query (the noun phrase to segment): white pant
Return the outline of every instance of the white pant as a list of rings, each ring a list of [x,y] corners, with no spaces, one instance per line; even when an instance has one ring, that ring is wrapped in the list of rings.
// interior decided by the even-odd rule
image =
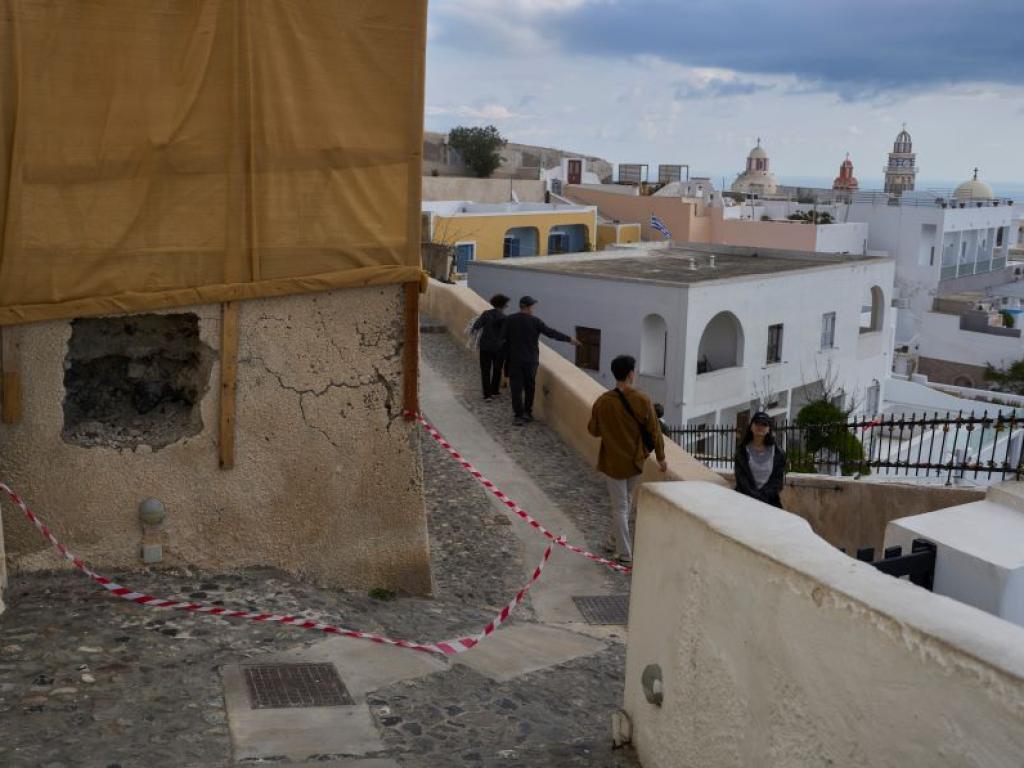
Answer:
[[[635,513],[636,491],[641,481],[639,474],[622,480],[605,476],[610,498],[612,518],[612,530],[615,542],[616,555],[632,559],[632,549],[629,525],[631,516]]]

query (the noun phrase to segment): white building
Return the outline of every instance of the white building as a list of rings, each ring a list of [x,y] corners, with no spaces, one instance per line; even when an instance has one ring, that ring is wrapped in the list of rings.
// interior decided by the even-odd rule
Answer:
[[[794,416],[805,403],[817,397],[821,380],[831,371],[845,393],[860,400],[859,412],[876,412],[890,364],[893,312],[889,307],[895,269],[892,259],[724,246],[661,245],[537,259],[514,259],[469,265],[469,286],[481,296],[501,291],[516,300],[526,293],[538,299],[537,314],[549,325],[582,340],[582,348],[554,342],[552,347],[610,388],[614,383],[608,365],[615,356],[628,353],[638,359],[638,386],[664,405],[669,423],[740,423],[760,406],[782,419]],[[861,314],[866,300],[870,311]]]
[[[897,333],[897,343],[910,343],[922,333],[925,314],[932,311],[934,299],[941,295],[986,289],[1013,280],[1012,269],[1007,270],[1013,210],[1004,200],[994,199],[959,200],[954,197],[924,192],[905,192],[898,199],[883,193],[856,192],[847,212],[836,214],[848,221],[863,222],[869,224],[868,249],[885,251],[894,257],[896,262],[895,297],[902,302]]]

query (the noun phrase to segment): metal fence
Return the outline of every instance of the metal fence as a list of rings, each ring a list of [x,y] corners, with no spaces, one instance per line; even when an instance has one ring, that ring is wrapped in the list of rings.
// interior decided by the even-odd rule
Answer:
[[[1016,411],[985,413],[947,413],[895,415],[821,425],[780,424],[773,428],[777,443],[786,452],[789,471],[837,475],[875,475],[940,479],[950,484],[959,479],[986,481],[1023,478],[1022,449],[1024,439],[1024,418]],[[727,425],[693,425],[666,429],[666,435],[701,462],[714,469],[731,469],[741,436],[735,427]]]

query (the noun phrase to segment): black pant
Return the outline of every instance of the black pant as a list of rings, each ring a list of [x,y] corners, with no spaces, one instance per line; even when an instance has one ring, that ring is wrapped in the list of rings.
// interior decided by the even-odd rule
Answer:
[[[502,352],[490,352],[480,349],[479,355],[482,389],[485,397],[499,394],[504,358]]]
[[[513,406],[515,416],[532,415],[532,410],[535,392],[535,382],[538,363],[534,362],[513,362],[509,361],[508,367]]]

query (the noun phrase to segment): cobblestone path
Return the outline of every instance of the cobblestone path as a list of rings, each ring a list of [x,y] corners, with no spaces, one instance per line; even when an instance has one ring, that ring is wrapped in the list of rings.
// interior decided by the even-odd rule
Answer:
[[[131,605],[107,596],[78,573],[11,574],[7,613],[0,615],[0,763],[4,768],[113,768],[208,768],[232,765],[220,669],[317,642],[324,636],[290,628],[163,612]],[[631,750],[611,750],[610,715],[621,703],[625,648],[613,640],[604,651],[500,684],[456,662],[443,672],[375,691],[365,698],[388,750],[382,755],[404,766],[637,766]],[[478,629],[523,581],[520,544],[506,518],[494,512],[483,490],[424,435],[423,446],[425,489],[436,590],[434,597],[378,600],[360,593],[319,589],[269,569],[217,575],[173,570],[107,574],[140,591],[281,613],[303,612],[315,619],[394,636],[435,640]],[[471,412],[585,531],[588,545],[598,547],[606,534],[603,489],[593,472],[540,423],[520,432],[511,429],[508,400],[485,404],[477,400],[472,357],[445,334],[424,335],[424,354],[450,381]],[[528,600],[512,621],[533,622]]]

